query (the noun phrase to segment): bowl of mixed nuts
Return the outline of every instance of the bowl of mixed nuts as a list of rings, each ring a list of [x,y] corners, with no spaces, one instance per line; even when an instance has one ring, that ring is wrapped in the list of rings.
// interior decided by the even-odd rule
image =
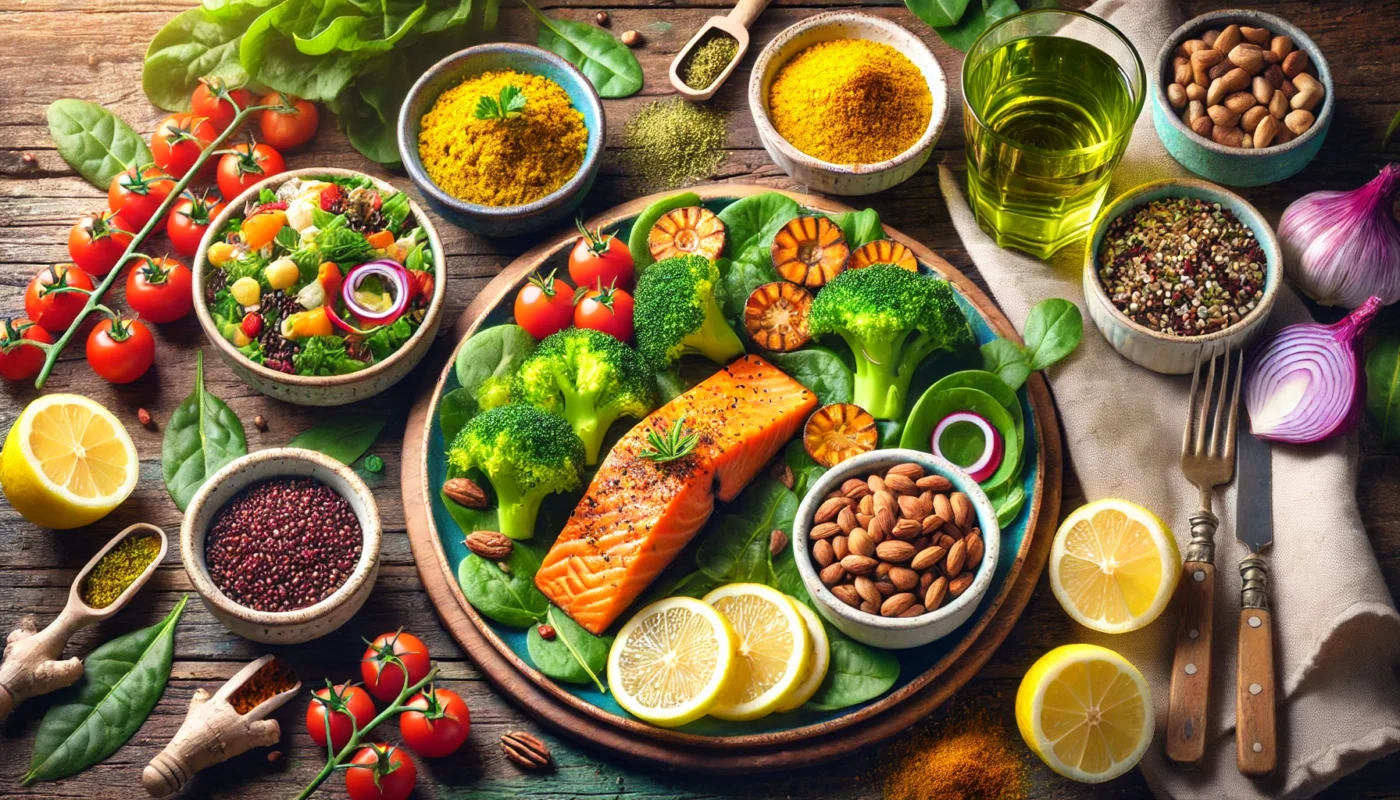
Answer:
[[[884,649],[906,649],[926,644],[951,633],[969,619],[990,585],[999,553],[1000,531],[992,505],[976,482],[949,461],[927,453],[903,448],[871,451],[844,461],[814,482],[798,509],[792,541],[798,569],[823,618],[855,640]]]

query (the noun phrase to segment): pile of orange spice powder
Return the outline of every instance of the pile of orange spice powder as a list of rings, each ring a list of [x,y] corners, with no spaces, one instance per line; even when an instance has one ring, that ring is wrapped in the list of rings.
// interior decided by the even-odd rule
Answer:
[[[1027,770],[1023,748],[1016,733],[983,710],[954,715],[938,723],[918,729],[908,739],[892,748],[890,764],[884,773],[883,795],[886,800],[1011,800],[1027,794]]]

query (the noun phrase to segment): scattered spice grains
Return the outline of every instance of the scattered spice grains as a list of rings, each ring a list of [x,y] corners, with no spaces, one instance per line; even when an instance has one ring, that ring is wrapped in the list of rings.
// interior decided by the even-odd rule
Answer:
[[[244,682],[241,686],[230,695],[228,701],[238,714],[246,714],[265,701],[294,687],[298,682],[295,674],[291,667],[279,658],[273,658]]]
[[[324,483],[310,478],[278,478],[257,485],[238,495],[218,512],[207,537],[206,556],[210,574],[218,589],[235,602],[253,610],[279,612],[307,607],[327,597],[344,583],[360,558],[363,545],[362,528],[348,501]]]
[[[672,189],[711,177],[723,162],[728,138],[726,121],[722,112],[685,101],[679,98],[668,98],[645,105],[626,125],[622,157],[642,192]]]
[[[157,556],[160,550],[160,542],[157,536],[141,535],[132,535],[122,541],[102,558],[89,574],[84,584],[81,595],[84,603],[92,609],[106,608],[118,598]]]
[[[1256,307],[1263,294],[1267,260],[1254,233],[1229,210],[1219,204],[1196,198],[1181,197],[1155,200],[1110,222],[1100,254],[1099,279],[1114,305],[1134,322],[1159,332],[1182,336],[1196,336],[1212,333],[1236,324]]]
[[[683,82],[693,90],[702,90],[714,83],[734,59],[738,52],[738,41],[732,35],[716,29],[709,34],[691,50],[684,61],[680,64],[678,72]]]
[[[886,800],[1009,800],[1026,796],[1027,770],[1019,740],[1004,724],[980,711],[957,712],[937,723],[917,730],[894,748],[884,779],[883,796]]]

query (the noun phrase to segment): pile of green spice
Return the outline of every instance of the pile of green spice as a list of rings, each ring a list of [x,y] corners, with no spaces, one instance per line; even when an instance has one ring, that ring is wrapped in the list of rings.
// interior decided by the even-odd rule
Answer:
[[[1112,221],[1107,229],[1098,261],[1100,282],[1115,306],[1132,320],[1145,327],[1170,335],[1195,336],[1212,333],[1236,324],[1256,307],[1262,297],[1267,261],[1254,233],[1226,207],[1197,198],[1180,197],[1153,201]]]
[[[672,189],[710,177],[724,161],[728,137],[725,117],[721,112],[676,98],[654,101],[643,107],[626,125],[622,158],[642,192]]]
[[[158,537],[146,535],[134,535],[126,538],[104,556],[88,575],[81,592],[82,601],[92,609],[106,608],[117,599],[160,553],[160,542]]]
[[[693,90],[702,90],[714,83],[734,59],[738,51],[738,40],[723,31],[714,30],[693,48],[679,67],[678,72],[683,82]]]

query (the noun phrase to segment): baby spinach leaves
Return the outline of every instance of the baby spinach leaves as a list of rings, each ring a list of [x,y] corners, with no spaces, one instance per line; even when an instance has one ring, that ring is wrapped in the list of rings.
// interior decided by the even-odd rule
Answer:
[[[578,684],[593,683],[600,692],[607,691],[598,675],[604,672],[613,637],[599,637],[585,630],[564,613],[551,605],[546,611],[544,622],[554,629],[554,638],[547,640],[539,633],[539,626],[532,626],[527,636],[527,651],[532,661],[541,672],[557,680]]]
[[[980,35],[995,22],[1020,11],[1022,5],[1015,0],[905,0],[906,6],[917,16],[932,27],[945,42],[959,51],[966,52]],[[1043,4],[1034,0],[1024,3],[1028,7]]]
[[[884,230],[878,214],[874,209],[867,208],[861,211],[852,211],[831,215],[831,219],[842,231],[848,247],[853,250],[873,241],[885,238]]]
[[[1377,428],[1382,442],[1387,447],[1400,447],[1400,334],[1392,334],[1377,344],[1367,356],[1366,365],[1367,391],[1366,412]]]
[[[162,445],[162,473],[168,490],[176,505],[183,511],[204,482],[227,463],[247,453],[246,439],[241,422],[235,413],[221,400],[205,390],[201,350],[196,357],[195,386],[191,393],[172,414],[166,428]]]
[[[769,361],[817,395],[819,401],[822,405],[851,402],[854,389],[854,377],[851,371],[836,353],[822,346],[808,346],[794,352],[766,354]]]
[[[142,138],[118,117],[100,106],[83,100],[61,99],[51,104],[46,111],[49,130],[59,153],[69,165],[91,184],[105,191],[115,176],[132,167],[150,164],[153,160],[151,152]]]
[[[560,56],[578,68],[592,83],[600,96],[606,98],[623,98],[637,93],[643,86],[643,72],[637,59],[628,47],[605,30],[589,24],[549,17],[529,2],[524,3],[541,22],[537,45]]]
[[[728,251],[733,259],[745,258],[749,254],[760,251],[771,260],[767,253],[777,232],[785,225],[802,212],[801,206],[794,200],[778,192],[764,192],[743,198],[729,205],[716,215],[724,223],[728,240]]]
[[[172,111],[189,111],[191,96],[201,77],[219,78],[232,87],[245,86],[251,82],[239,59],[239,46],[245,30],[271,0],[261,3],[245,0],[241,2],[228,2],[211,11],[208,1],[203,8],[192,8],[180,13],[160,30],[148,46],[142,72],[142,87],[149,100],[158,107]]]
[[[1031,372],[1045,369],[1064,358],[1075,350],[1082,339],[1083,331],[1083,319],[1078,307],[1069,301],[1059,298],[1048,298],[1033,307],[1027,318],[1024,328],[1025,346],[1005,339],[997,339],[982,345],[983,370],[998,373],[1012,390],[1019,389]]]
[[[805,708],[822,711],[836,710],[858,704],[880,696],[890,689],[899,678],[900,665],[894,653],[869,647],[855,641],[828,625],[827,632],[830,644],[830,665],[826,676],[815,694],[807,701]]]
[[[475,332],[462,347],[456,358],[455,369],[459,383],[475,404],[471,414],[503,403],[507,394],[508,382],[523,361],[534,352],[537,342],[525,329],[517,325],[499,325]]]
[[[508,557],[498,562],[485,559],[470,553],[459,566],[458,578],[465,597],[479,613],[505,625],[522,629],[544,620],[550,603],[534,584],[534,576],[542,562],[542,552],[532,544],[516,541]]]
[[[325,454],[347,465],[351,465],[371,447],[388,421],[383,416],[355,413],[347,413],[342,415],[333,416],[315,425],[297,436],[288,443],[287,447],[304,448]]]

